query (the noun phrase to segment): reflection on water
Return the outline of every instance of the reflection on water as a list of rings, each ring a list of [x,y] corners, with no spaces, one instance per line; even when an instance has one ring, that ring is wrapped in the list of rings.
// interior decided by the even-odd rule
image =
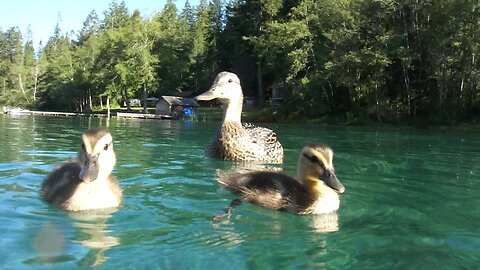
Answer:
[[[90,251],[82,258],[78,261],[80,266],[99,266],[109,259],[104,253],[109,249],[120,244],[120,238],[112,236],[113,230],[108,228],[108,220],[115,210],[101,210],[99,211],[88,211],[67,213],[68,217],[72,219],[72,224],[75,230],[73,240],[67,235],[59,224],[52,222],[46,222],[41,228],[34,239],[33,246],[36,253],[36,257],[28,259],[24,263],[31,264],[58,263],[67,260],[74,260],[76,256],[66,254],[65,244],[71,241],[79,243]]]
[[[33,244],[37,257],[30,259],[26,261],[27,264],[40,263],[51,263],[63,261],[66,257],[67,258],[71,256],[64,256],[63,253],[65,248],[65,244],[66,240],[63,232],[56,224],[51,222],[47,222],[43,226],[34,239]]]
[[[80,212],[76,213],[71,213],[70,216],[75,220],[73,224],[78,231],[78,237],[74,241],[78,242],[91,251],[80,261],[80,265],[85,266],[98,266],[104,263],[108,258],[104,253],[111,248],[120,244],[120,239],[112,235],[113,231],[109,226],[107,222],[111,215],[115,211],[88,211],[84,213]]]
[[[306,219],[310,221],[309,223],[310,227],[316,232],[321,233],[333,232],[338,231],[339,227],[338,213],[336,212],[332,212],[334,213],[328,213],[315,215],[311,215]]]

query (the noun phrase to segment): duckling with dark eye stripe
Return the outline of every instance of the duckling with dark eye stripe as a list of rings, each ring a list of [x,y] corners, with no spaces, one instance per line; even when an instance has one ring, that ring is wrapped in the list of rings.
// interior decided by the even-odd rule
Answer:
[[[77,155],[77,161],[71,161],[61,165],[48,175],[42,184],[41,189],[41,195],[44,200],[62,209],[69,211],[77,211],[118,207],[122,199],[122,190],[112,173],[114,167],[116,162],[116,157],[113,148],[113,139],[111,135],[107,130],[101,129],[95,129],[86,131],[82,134],[82,146]]]
[[[231,191],[242,196],[241,199],[235,199],[227,209],[226,214],[214,217],[215,220],[227,215],[230,215],[234,208],[239,205],[242,201],[248,201],[270,209],[287,211],[298,214],[316,214],[329,213],[338,210],[340,202],[338,194],[344,192],[345,188],[335,175],[333,164],[333,151],[329,146],[321,144],[309,144],[302,149],[297,162],[297,179],[282,173],[265,171],[248,173],[236,175],[227,175],[219,173],[219,182],[222,186]]]

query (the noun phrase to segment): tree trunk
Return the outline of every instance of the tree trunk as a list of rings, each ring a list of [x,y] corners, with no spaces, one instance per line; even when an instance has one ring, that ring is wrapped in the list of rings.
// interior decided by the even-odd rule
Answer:
[[[379,104],[378,89],[378,83],[379,82],[375,81],[375,95],[376,111],[377,120],[381,123],[382,121],[382,116],[381,109]]]
[[[440,81],[439,84],[439,110],[441,115],[443,116],[444,114],[444,102],[445,102],[448,91],[448,88],[446,80],[446,71],[446,66],[445,59],[442,59],[441,68],[441,78],[438,80]]]
[[[125,90],[124,93],[124,99],[126,103],[127,107],[127,112],[130,112],[131,110],[130,98],[128,96],[127,90]]]
[[[88,103],[90,112],[94,111],[93,110],[93,105],[91,92],[89,90],[88,95]]]
[[[100,100],[100,104],[102,111],[104,108],[103,104],[103,100],[102,96],[99,96]]]
[[[478,84],[479,80],[474,76],[471,75],[471,78],[472,82],[470,86],[469,100],[470,104],[473,104],[473,101],[475,97],[477,91],[476,91]],[[476,59],[475,55],[476,56],[475,52],[472,53],[471,67],[472,71],[475,67],[476,65],[475,59]]]
[[[22,78],[20,72],[18,75],[19,83],[19,85],[23,94],[23,95],[27,102],[29,102],[28,97],[26,95],[25,90],[23,84]]]
[[[463,73],[462,76],[460,84],[460,90],[459,88],[460,94],[460,99],[463,100],[465,99],[464,89],[464,85],[465,77]],[[467,105],[469,105],[468,102],[467,100]]]
[[[107,118],[110,118],[110,109],[109,96],[107,96],[106,104],[107,108]]]
[[[36,101],[36,97],[38,82],[38,62],[35,66],[34,79],[34,86],[33,97],[33,101]]]
[[[411,95],[410,82],[408,74],[408,71],[404,62],[402,60],[402,66],[404,81],[407,97],[407,105],[408,115],[411,116],[412,116],[411,103],[411,99],[412,99]]]
[[[147,104],[147,96],[148,96],[147,92],[147,88],[145,82],[143,85],[143,110],[146,115],[148,113]]]
[[[264,107],[265,102],[265,98],[264,94],[262,76],[262,70],[261,61],[260,59],[257,63],[257,87],[259,102],[259,107]]]

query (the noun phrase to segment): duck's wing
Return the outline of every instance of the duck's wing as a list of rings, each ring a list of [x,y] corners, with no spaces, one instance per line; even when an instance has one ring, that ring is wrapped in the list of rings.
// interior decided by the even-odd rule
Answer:
[[[261,127],[256,126],[250,123],[243,123],[242,125],[243,127],[252,139],[254,144],[255,143],[262,143],[268,145],[274,145],[278,143],[278,141],[276,133],[272,130],[267,128]]]
[[[282,162],[283,158],[283,148],[277,138],[277,134],[269,128],[259,127],[249,123],[246,123],[242,125],[248,135],[247,137],[251,146],[251,150],[256,157],[261,160],[268,160],[276,162]]]
[[[71,197],[77,187],[81,181],[79,177],[80,171],[81,170],[80,165],[76,162],[67,162],[69,163],[62,164],[49,174],[42,184],[40,194],[45,201],[58,205],[62,204],[66,200]]]
[[[237,194],[242,195],[243,200],[251,202],[262,206],[268,208],[276,210],[291,210],[296,212],[296,209],[292,209],[292,206],[297,206],[297,200],[308,195],[308,194],[302,184],[286,174],[274,172],[252,172],[254,173],[237,174],[237,175],[218,173],[220,184],[227,189]]]

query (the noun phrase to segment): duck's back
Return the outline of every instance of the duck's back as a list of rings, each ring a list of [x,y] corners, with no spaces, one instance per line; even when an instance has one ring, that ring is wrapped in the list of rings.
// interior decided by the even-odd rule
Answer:
[[[237,123],[232,123],[228,122],[223,124],[217,135],[207,149],[207,154],[212,157],[228,160],[245,161],[254,161],[274,163],[281,163],[283,160],[283,149],[281,145],[278,141],[275,132],[269,129],[261,127],[257,127],[251,124],[245,124],[241,125]]]
[[[285,210],[297,213],[301,211],[313,203],[314,199],[310,193],[305,189],[303,185],[293,178],[283,173],[271,172],[253,172],[236,175],[225,175],[219,174],[220,178],[219,182],[227,189],[237,194],[241,194],[244,200],[260,205],[264,207],[276,210]]]

